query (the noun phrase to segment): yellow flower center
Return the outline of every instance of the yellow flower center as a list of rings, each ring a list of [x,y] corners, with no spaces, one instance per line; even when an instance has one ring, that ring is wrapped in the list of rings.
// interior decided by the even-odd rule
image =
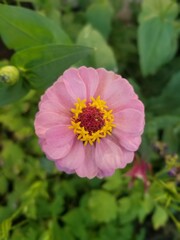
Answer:
[[[113,127],[115,127],[114,121],[114,117],[112,113],[112,110],[109,110],[107,105],[105,101],[100,99],[100,95],[96,99],[92,97],[90,102],[86,104],[86,99],[82,100],[78,98],[77,102],[75,103],[75,107],[70,110],[73,114],[71,121],[71,126],[68,127],[74,131],[74,132],[77,136],[78,140],[81,140],[86,146],[88,143],[92,145],[97,141],[99,143],[101,138],[103,138],[107,136],[108,135],[106,134],[111,135]]]

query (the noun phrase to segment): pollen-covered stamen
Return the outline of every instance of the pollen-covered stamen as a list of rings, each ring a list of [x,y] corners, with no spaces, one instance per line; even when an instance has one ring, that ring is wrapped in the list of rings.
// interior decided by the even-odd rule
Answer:
[[[84,127],[85,130],[89,132],[90,136],[93,132],[96,132],[102,128],[105,124],[105,120],[103,119],[103,115],[104,115],[100,110],[95,107],[88,105],[87,106],[87,107],[82,110],[82,113],[80,113],[76,122],[80,122],[80,126],[83,127]]]
[[[86,100],[77,99],[77,102],[73,105],[75,105],[75,107],[71,109],[72,115],[73,113],[71,120],[71,126],[68,127],[73,130],[74,134],[78,135],[77,136],[77,139],[81,141],[86,145],[88,144],[92,145],[96,142],[100,142],[101,138],[105,138],[107,135],[111,135],[112,131],[112,130],[115,126],[114,121],[114,117],[111,109],[110,111],[107,106],[105,101],[100,98],[100,96],[99,95],[96,99],[92,97],[91,98],[91,102],[87,103],[86,104]]]

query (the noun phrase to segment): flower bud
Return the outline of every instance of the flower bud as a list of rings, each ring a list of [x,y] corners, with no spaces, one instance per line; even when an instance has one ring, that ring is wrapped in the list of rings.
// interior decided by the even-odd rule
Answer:
[[[0,70],[0,85],[14,85],[19,79],[19,71],[16,67],[12,66],[4,66],[6,67],[2,67]]]

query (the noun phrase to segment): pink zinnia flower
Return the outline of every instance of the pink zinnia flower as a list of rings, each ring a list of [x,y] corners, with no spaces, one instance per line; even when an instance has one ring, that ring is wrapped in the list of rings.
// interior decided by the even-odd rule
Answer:
[[[35,130],[42,148],[48,159],[53,160],[59,170],[68,173],[75,173],[81,177],[92,178],[96,176],[100,178],[112,175],[117,168],[124,168],[126,164],[132,162],[134,157],[134,153],[138,148],[141,142],[141,137],[144,127],[144,106],[135,93],[132,87],[127,80],[116,74],[111,71],[108,71],[102,68],[96,69],[84,67],[77,68],[70,68],[49,88],[41,98],[39,105],[39,111],[36,116],[35,121]]]

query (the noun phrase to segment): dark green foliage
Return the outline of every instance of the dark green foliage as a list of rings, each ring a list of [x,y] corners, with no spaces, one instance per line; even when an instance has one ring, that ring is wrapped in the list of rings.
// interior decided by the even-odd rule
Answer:
[[[180,75],[179,44],[178,40],[179,30],[179,2],[174,0],[155,0],[133,1],[127,5],[127,1],[112,0],[74,1],[42,0],[26,1],[3,1],[11,4],[0,4],[0,36],[6,47],[13,50],[11,58],[7,53],[7,59],[0,59],[0,66],[13,65],[18,69],[20,76],[17,82],[11,86],[4,84],[0,89],[0,236],[0,240],[112,240],[179,240],[180,221],[179,214],[180,207],[179,182],[179,175],[172,176],[168,175],[169,170],[180,167],[179,161],[180,147]],[[146,108],[146,126],[141,146],[135,157],[142,159],[151,164],[151,169],[147,174],[147,186],[139,179],[132,179],[126,176],[126,172],[133,166],[131,164],[122,170],[117,170],[113,176],[103,179],[82,179],[74,175],[67,175],[56,170],[53,162],[46,159],[41,150],[34,132],[33,124],[40,97],[46,88],[52,84],[63,72],[72,65],[76,66],[83,65],[106,68],[117,72],[129,80],[144,103]],[[15,5],[27,6],[25,8]]]

